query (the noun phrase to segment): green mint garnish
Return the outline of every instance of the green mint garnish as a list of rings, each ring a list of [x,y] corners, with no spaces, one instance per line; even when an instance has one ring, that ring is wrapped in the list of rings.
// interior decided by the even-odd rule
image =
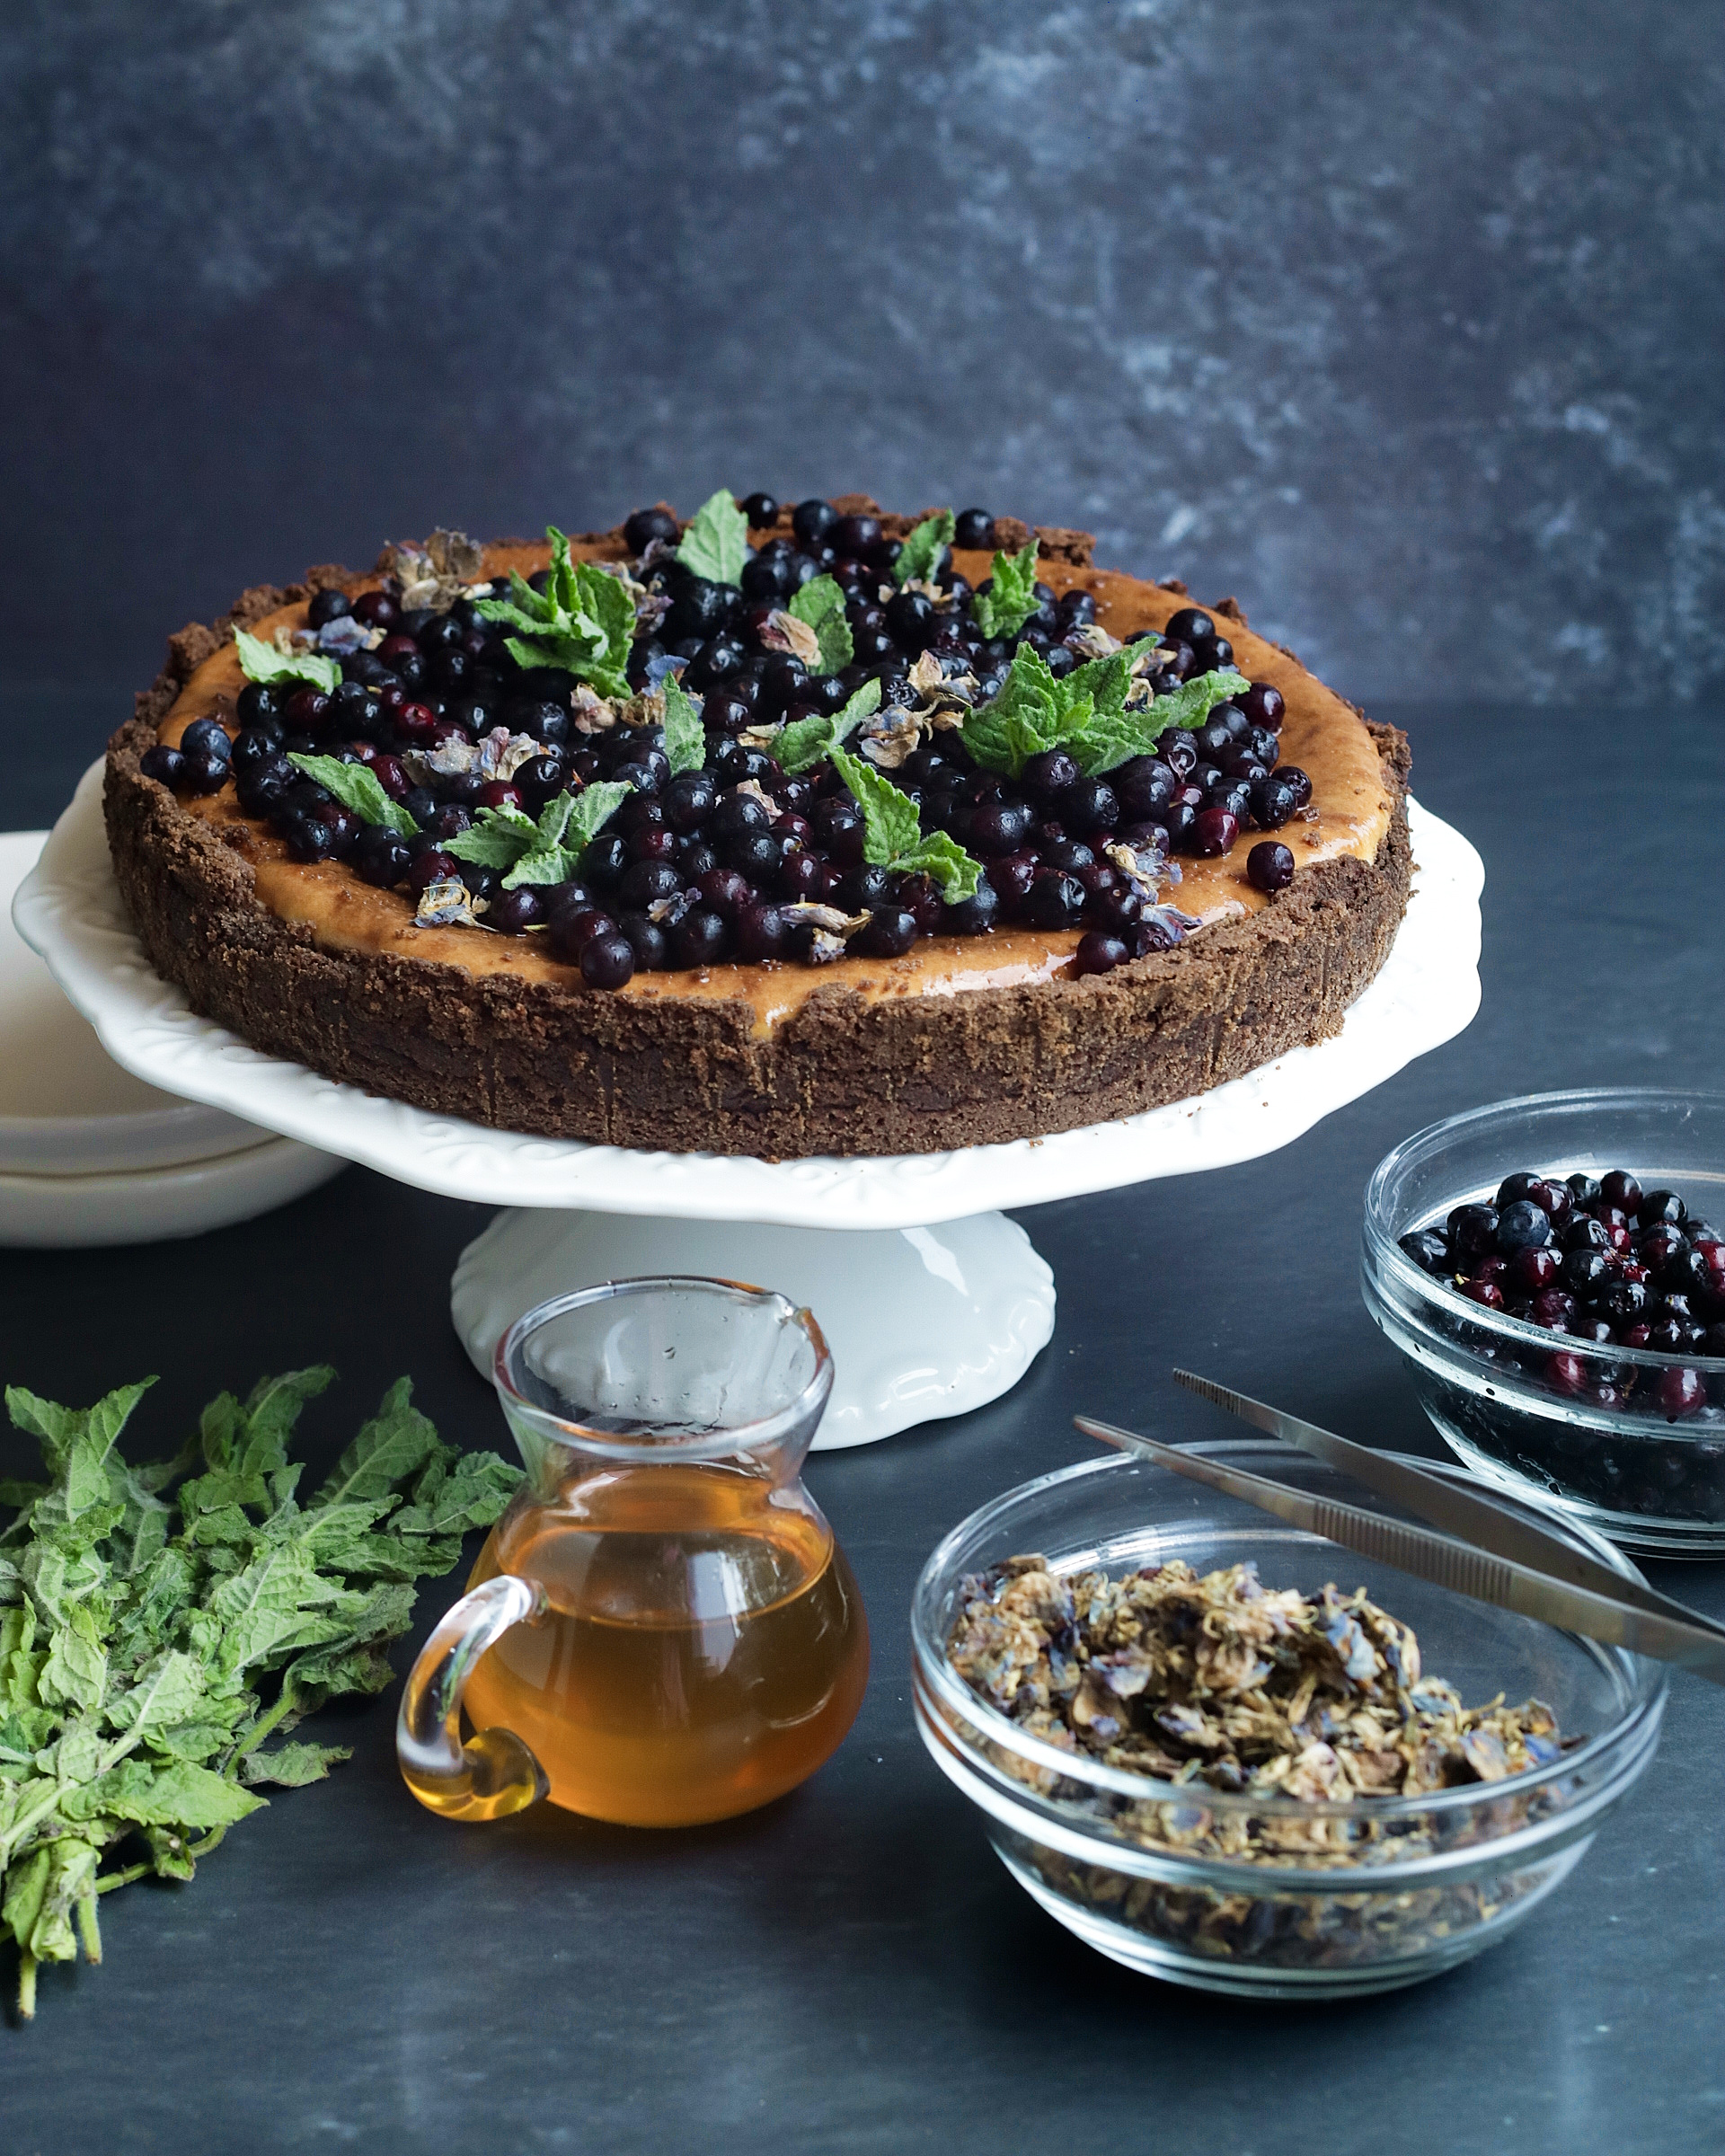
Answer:
[[[966,717],[962,738],[976,763],[1017,779],[1030,757],[1057,746],[1072,754],[1086,775],[1098,775],[1137,755],[1152,752],[1159,737],[1171,727],[1190,729],[1201,724],[1212,707],[1249,685],[1232,670],[1209,673],[1137,710],[1127,709],[1125,701],[1131,681],[1129,648],[1088,663],[1057,680],[1038,652],[1020,646],[1000,694]]]
[[[953,904],[975,895],[981,873],[981,866],[945,833],[922,834],[917,805],[870,764],[836,746],[830,751],[831,760],[863,812],[865,832],[863,852],[865,862],[898,872],[924,872],[940,887],[945,903]]]
[[[1214,707],[1249,687],[1246,678],[1229,668],[1197,676],[1141,708],[1104,710],[1099,699],[1095,712],[1075,737],[1062,743],[1071,749],[1086,775],[1099,775],[1137,755],[1153,753],[1162,735],[1171,729],[1190,730],[1202,725]],[[1060,685],[1065,688],[1087,669],[1078,669]]]
[[[502,888],[553,885],[569,880],[576,874],[581,852],[632,789],[626,782],[605,782],[588,785],[577,796],[560,792],[546,804],[536,821],[512,806],[481,809],[473,827],[443,843],[443,850],[461,860],[502,873]]]
[[[347,764],[332,756],[288,752],[289,762],[368,824],[386,826],[405,837],[412,837],[420,827],[408,810],[388,795],[369,767],[363,764]]]
[[[931,576],[942,549],[951,546],[955,534],[955,517],[948,508],[920,521],[907,537],[893,569],[894,579],[901,586],[913,579],[926,579]]]
[[[539,594],[516,570],[510,573],[510,598],[476,601],[475,611],[483,618],[502,623],[517,632],[507,640],[507,649],[523,668],[561,667],[588,682],[604,697],[625,697],[629,693],[625,674],[635,621],[632,602],[620,579],[588,561],[572,562],[566,535],[548,526],[553,548],[545,593]]]
[[[851,664],[854,650],[853,632],[845,615],[844,594],[834,579],[820,575],[801,587],[789,603],[789,614],[814,629],[819,647],[818,669],[824,675],[835,674]]]
[[[676,551],[677,559],[689,570],[712,583],[737,585],[748,556],[748,518],[728,490],[721,489],[709,498],[691,521]]]
[[[0,1502],[22,1507],[0,1539],[0,1929],[19,1949],[19,2011],[33,2015],[40,1964],[101,1958],[97,1897],[146,1874],[186,1881],[230,1827],[263,1805],[258,1785],[303,1786],[349,1754],[347,1745],[277,1742],[333,1696],[380,1692],[394,1679],[384,1650],[411,1626],[417,1578],[445,1574],[460,1560],[464,1533],[496,1521],[522,1478],[500,1458],[442,1444],[401,1379],[319,1489],[307,1498],[288,1445],[305,1402],[324,1391],[334,1373],[314,1367],[260,1382],[244,1403],[226,1393],[204,1409],[197,1434],[174,1459],[133,1464],[117,1443],[149,1379],[76,1411],[13,1387],[4,1395],[13,1426],[38,1439],[47,1480],[5,1486]],[[143,1859],[101,1873],[102,1859],[124,1842]]]
[[[660,684],[664,700],[664,748],[672,775],[703,769],[706,753],[705,736],[702,717],[675,675],[667,674]]]
[[[243,671],[251,681],[264,683],[296,681],[305,683],[329,694],[341,681],[341,663],[332,656],[312,652],[284,652],[272,644],[236,629],[234,639]]]
[[[799,775],[828,757],[834,748],[843,744],[861,721],[879,709],[881,691],[880,678],[871,676],[854,694],[839,712],[794,721],[783,727],[772,743],[772,755],[788,775]]]
[[[1038,543],[1034,539],[1017,555],[995,552],[993,561],[992,588],[973,593],[970,602],[971,615],[984,637],[992,639],[1014,634],[1038,608],[1035,591]]]

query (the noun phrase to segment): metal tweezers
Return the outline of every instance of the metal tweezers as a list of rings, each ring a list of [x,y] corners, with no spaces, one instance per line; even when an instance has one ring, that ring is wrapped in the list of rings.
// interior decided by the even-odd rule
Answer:
[[[1179,1383],[1261,1430],[1301,1448],[1433,1524],[1428,1529],[1329,1498],[1312,1496],[1259,1475],[1086,1417],[1074,1418],[1079,1431],[1271,1513],[1285,1522],[1434,1584],[1606,1643],[1683,1666],[1725,1686],[1725,1626],[1634,1580],[1487,1498],[1423,1471],[1400,1458],[1376,1452],[1185,1370],[1172,1372]]]

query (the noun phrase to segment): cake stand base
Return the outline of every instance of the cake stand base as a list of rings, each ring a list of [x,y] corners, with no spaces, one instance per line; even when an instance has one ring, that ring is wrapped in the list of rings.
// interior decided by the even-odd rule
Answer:
[[[879,1232],[851,1232],[577,1211],[508,1209],[464,1251],[452,1282],[451,1317],[473,1364],[489,1380],[496,1341],[518,1315],[544,1299],[608,1278],[677,1274],[732,1278],[783,1293],[814,1312],[833,1352],[836,1382],[815,1445],[824,1450],[870,1443],[918,1423],[963,1413],[996,1399],[1017,1383],[1053,1330],[1055,1294],[1051,1272],[1020,1226],[995,1212],[932,1226]]]

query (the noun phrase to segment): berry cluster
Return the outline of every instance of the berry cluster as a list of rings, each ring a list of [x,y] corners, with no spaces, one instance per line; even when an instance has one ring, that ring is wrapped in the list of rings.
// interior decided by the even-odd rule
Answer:
[[[1422,1269],[1452,1280],[1473,1303],[1580,1341],[1677,1355],[1725,1357],[1725,1242],[1712,1226],[1690,1215],[1681,1197],[1668,1188],[1645,1191],[1633,1175],[1615,1170],[1598,1180],[1579,1172],[1561,1180],[1522,1171],[1506,1178],[1492,1204],[1469,1203],[1452,1210],[1443,1226],[1413,1231],[1401,1239],[1401,1247]],[[1703,1373],[1685,1366],[1615,1365],[1602,1377],[1597,1364],[1561,1348],[1546,1358],[1544,1375],[1556,1391],[1596,1407],[1621,1406],[1639,1386],[1668,1418],[1687,1415],[1705,1405],[1708,1389]]]
[[[418,893],[458,877],[491,931],[544,930],[549,949],[596,987],[619,987],[637,970],[810,957],[819,932],[796,906],[827,906],[845,916],[848,950],[893,958],[929,933],[977,935],[1006,923],[1083,931],[1076,969],[1099,973],[1179,940],[1181,923],[1107,849],[1220,856],[1247,827],[1276,830],[1310,802],[1310,780],[1278,761],[1282,696],[1261,683],[1101,778],[1087,778],[1063,749],[1033,757],[1015,782],[978,767],[958,727],[930,733],[889,775],[917,806],[924,831],[945,831],[984,867],[975,896],[948,906],[925,874],[895,874],[863,862],[864,817],[830,763],[791,776],[758,742],[761,729],[838,711],[865,682],[879,681],[881,711],[917,704],[930,657],[979,704],[1000,691],[1017,648],[1034,649],[1058,679],[1079,665],[1096,612],[1091,594],[1035,586],[1036,608],[1012,637],[984,637],[969,610],[970,587],[942,548],[921,589],[892,582],[901,544],[879,522],[815,499],[794,508],[792,537],[773,536],[748,554],[736,586],[694,576],[672,552],[679,527],[664,509],[637,510],[624,525],[632,579],[643,596],[626,679],[638,694],[676,672],[701,702],[705,767],[673,775],[659,726],[626,723],[584,732],[575,675],[518,665],[473,592],[443,611],[403,608],[398,584],[360,593],[320,590],[307,610],[312,629],[351,620],[382,639],[342,658],[338,686],[252,681],[238,697],[238,738],[209,718],[143,757],[145,772],[185,793],[215,793],[232,779],[244,813],[269,820],[296,861],[344,860],[369,883]],[[539,811],[597,780],[624,780],[633,789],[562,884],[504,889],[496,875],[443,850],[485,808]],[[822,676],[774,641],[774,613],[820,575],[840,586],[854,656],[848,667]],[[1187,606],[1155,637],[1148,685],[1157,694],[1233,662],[1233,649],[1210,615]],[[364,820],[289,761],[290,751],[364,764],[419,827],[411,839]],[[500,726],[539,750],[503,777],[432,773],[403,758],[455,741],[477,743]],[[1251,849],[1247,874],[1266,893],[1292,880],[1290,849],[1269,840]],[[991,546],[993,518],[973,508],[956,519],[959,547]],[[758,493],[741,504],[755,532],[778,525],[780,505]]]

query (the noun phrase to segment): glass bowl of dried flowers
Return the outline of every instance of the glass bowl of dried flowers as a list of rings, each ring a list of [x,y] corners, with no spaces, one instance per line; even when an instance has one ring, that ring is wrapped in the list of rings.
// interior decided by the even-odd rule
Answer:
[[[1126,1966],[1193,1987],[1259,1997],[1312,1998],[1395,1989],[1455,1966],[1510,1932],[1566,1877],[1654,1756],[1667,1694],[1664,1670],[1645,1659],[1426,1584],[1137,1459],[1101,1458],[1008,1491],[952,1530],[928,1559],[912,1606],[915,1707],[920,1734],[941,1769],[983,1812],[995,1852],[1035,1900],[1090,1945]],[[1393,1514],[1385,1501],[1325,1465],[1267,1439],[1206,1445],[1205,1453],[1297,1487]],[[1632,1578],[1633,1566],[1594,1531],[1504,1496],[1499,1500]],[[1426,1471],[1466,1480],[1459,1470],[1421,1462]]]

